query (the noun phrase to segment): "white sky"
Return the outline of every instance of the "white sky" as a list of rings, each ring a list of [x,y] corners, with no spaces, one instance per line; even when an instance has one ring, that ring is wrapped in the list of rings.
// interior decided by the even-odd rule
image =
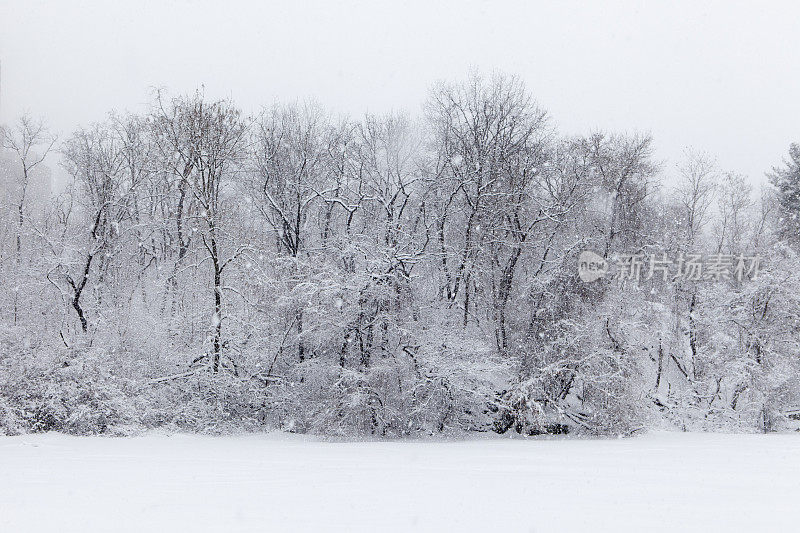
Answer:
[[[189,92],[204,83],[208,96],[230,96],[247,112],[274,101],[313,97],[332,110],[355,115],[403,108],[417,114],[433,81],[463,79],[472,68],[518,74],[563,133],[587,133],[595,130],[652,131],[667,177],[687,145],[716,155],[721,168],[747,174],[754,183],[764,182],[763,173],[782,159],[791,141],[800,141],[800,2],[777,2],[761,5],[755,2],[500,2],[496,1],[398,2],[251,2],[127,1],[123,2],[0,0],[0,59],[2,66],[0,121],[9,122],[25,110],[45,117],[63,136],[79,125],[101,119],[111,108],[137,110],[150,98],[150,86],[165,86],[173,92]]]

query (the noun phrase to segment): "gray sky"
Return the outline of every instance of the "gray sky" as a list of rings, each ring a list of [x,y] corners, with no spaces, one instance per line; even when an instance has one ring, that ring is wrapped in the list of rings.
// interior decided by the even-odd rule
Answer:
[[[224,2],[155,1],[133,2],[3,0],[0,4],[0,59],[2,63],[1,122],[9,122],[25,110],[45,117],[63,136],[79,125],[101,119],[111,108],[137,110],[149,99],[151,86],[164,86],[173,92],[188,92],[204,83],[208,96],[231,96],[246,112],[278,100],[313,97],[332,110],[352,114],[403,109],[418,113],[432,81],[463,79],[472,68],[518,74],[563,133],[586,133],[596,130],[651,131],[668,176],[686,146],[712,153],[722,169],[746,173],[755,184],[764,181],[763,173],[782,159],[790,141],[800,141],[800,2],[708,2],[487,2],[481,1],[411,2]]]

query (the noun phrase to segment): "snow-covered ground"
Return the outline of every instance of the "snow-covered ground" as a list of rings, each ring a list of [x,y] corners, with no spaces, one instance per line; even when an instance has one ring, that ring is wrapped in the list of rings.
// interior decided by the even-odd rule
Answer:
[[[279,435],[223,437],[149,435],[135,438],[78,438],[52,434],[0,438],[0,531],[163,531],[688,531],[797,531],[800,523],[800,434],[760,435],[660,434],[621,440],[554,440],[490,439],[450,442],[382,442],[342,443]]]

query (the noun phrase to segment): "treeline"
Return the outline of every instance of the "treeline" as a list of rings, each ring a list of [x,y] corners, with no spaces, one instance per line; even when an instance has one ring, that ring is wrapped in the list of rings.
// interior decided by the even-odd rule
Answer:
[[[334,435],[396,436],[474,431],[515,431],[526,434],[572,432],[626,434],[649,427],[770,431],[786,427],[799,407],[797,215],[800,211],[800,147],[771,174],[774,186],[754,194],[744,177],[719,170],[708,156],[690,152],[677,166],[654,161],[650,136],[598,133],[584,137],[562,136],[516,77],[472,77],[463,83],[435,85],[420,117],[398,114],[340,118],[313,104],[275,105],[250,118],[230,101],[210,101],[202,92],[178,97],[156,94],[146,114],[116,114],[57,141],[41,123],[26,117],[2,130],[0,233],[0,428],[7,433],[53,430],[77,433],[128,432],[157,426],[198,432],[271,428]],[[678,258],[691,254],[762,258],[756,278],[667,276],[580,281],[577,256],[586,249],[612,262],[622,254]],[[57,156],[72,180],[56,194],[43,194],[46,155]]]

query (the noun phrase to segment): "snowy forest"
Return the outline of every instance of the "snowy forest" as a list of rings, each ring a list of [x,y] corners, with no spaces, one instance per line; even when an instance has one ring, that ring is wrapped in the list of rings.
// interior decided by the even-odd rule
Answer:
[[[762,432],[786,430],[800,415],[800,145],[787,143],[787,156],[766,172],[770,183],[758,191],[747,177],[717,167],[713,154],[688,149],[681,161],[658,161],[651,136],[602,130],[587,136],[566,135],[516,76],[471,76],[459,82],[434,84],[420,112],[344,117],[313,102],[277,103],[249,116],[229,100],[154,91],[144,113],[110,112],[105,120],[57,137],[40,117],[26,115],[0,129],[0,433],[53,432],[128,435],[149,429],[218,433],[275,430],[351,438],[395,438],[469,433],[627,435],[650,429]],[[586,250],[611,263],[620,257],[759,257],[758,273],[686,277],[642,263],[641,277],[607,276],[588,282],[579,278],[579,255]]]

